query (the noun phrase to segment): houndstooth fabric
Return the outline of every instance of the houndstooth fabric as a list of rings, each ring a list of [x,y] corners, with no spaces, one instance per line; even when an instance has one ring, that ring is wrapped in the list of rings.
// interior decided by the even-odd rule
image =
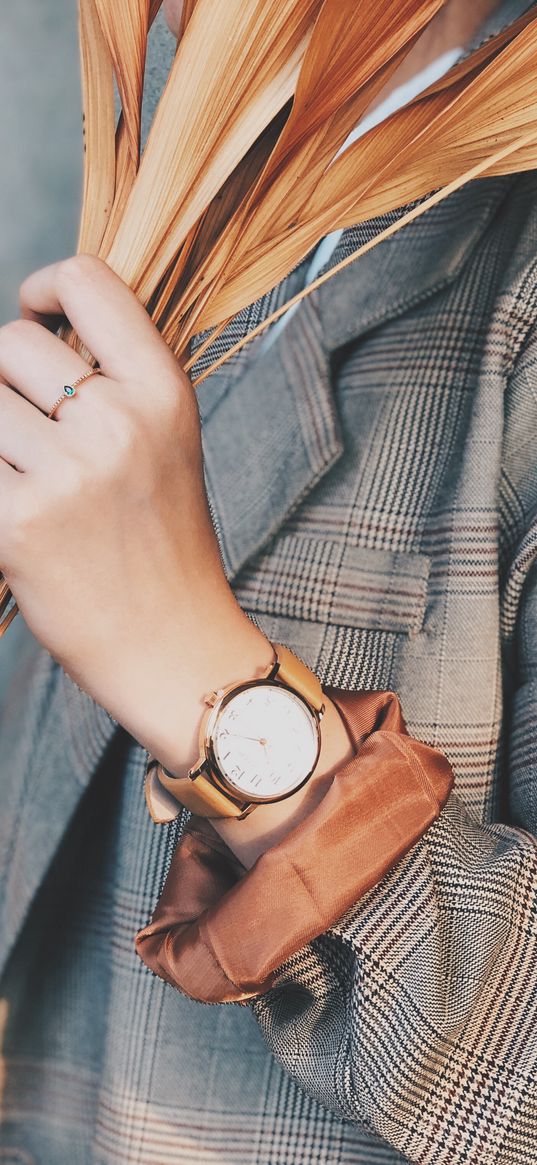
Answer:
[[[145,753],[41,651],[27,653],[11,685],[0,732],[0,948],[4,1073],[0,1160],[7,1165],[307,1165],[533,1165],[537,1152],[537,951],[537,176],[476,182],[359,262],[302,305],[272,349],[204,383],[199,394],[208,489],[225,567],[239,601],[269,636],[291,646],[329,685],[396,689],[411,732],[449,754],[457,787],[440,819],[392,872],[327,933],[282,966],[276,988],[252,1006],[204,1006],[188,1000],[151,975],[133,952],[133,936],[151,914],[184,822],[159,828],[149,820],[142,794]]]

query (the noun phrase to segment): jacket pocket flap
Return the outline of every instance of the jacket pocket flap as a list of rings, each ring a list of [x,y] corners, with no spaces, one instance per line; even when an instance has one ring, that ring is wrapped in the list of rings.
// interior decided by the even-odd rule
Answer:
[[[327,624],[340,624],[361,628],[415,634],[422,628],[425,613],[430,559],[419,553],[361,548],[333,540],[293,533],[279,536],[268,550],[257,556],[236,578],[233,589],[240,604],[247,610]]]

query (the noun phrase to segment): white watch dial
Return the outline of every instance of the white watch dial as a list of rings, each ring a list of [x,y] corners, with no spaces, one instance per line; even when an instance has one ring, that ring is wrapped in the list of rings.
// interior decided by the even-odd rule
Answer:
[[[319,750],[318,726],[314,716],[303,701],[291,691],[272,685],[259,684],[240,691],[227,702],[219,713],[212,737],[214,755],[221,772],[232,787],[251,800],[261,800],[280,797],[298,788],[314,768]]]

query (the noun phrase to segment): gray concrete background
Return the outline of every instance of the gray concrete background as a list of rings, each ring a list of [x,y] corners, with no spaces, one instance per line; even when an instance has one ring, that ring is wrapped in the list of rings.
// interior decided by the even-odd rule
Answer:
[[[2,162],[0,185],[0,325],[18,316],[18,287],[25,276],[35,269],[73,252],[76,246],[81,179],[81,112],[78,55],[77,13],[75,0],[19,0],[3,9],[0,42],[0,155]],[[27,633],[19,615],[0,644],[0,699],[7,684],[12,663],[26,644]]]
[[[0,152],[3,162],[0,190],[0,323],[18,315],[17,294],[20,282],[31,270],[72,252],[76,246],[81,177],[81,112],[78,55],[77,13],[75,0],[19,0],[3,9],[0,43]]]
[[[26,275],[39,267],[76,251],[82,170],[80,81],[76,0],[17,0],[3,8],[0,41],[0,156],[2,163],[0,182],[0,325],[18,316],[18,287]],[[149,125],[155,104],[176,45],[160,17],[151,40],[147,74],[148,97],[144,104],[144,125]],[[27,633],[19,615],[0,644],[0,700],[8,680],[12,662],[26,642]]]

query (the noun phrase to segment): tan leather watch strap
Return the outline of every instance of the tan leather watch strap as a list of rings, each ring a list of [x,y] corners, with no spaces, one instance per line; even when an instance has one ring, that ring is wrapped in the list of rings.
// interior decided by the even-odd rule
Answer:
[[[275,677],[301,693],[307,701],[317,712],[321,712],[324,704],[324,699],[321,684],[317,676],[288,648],[280,644],[273,644],[277,658],[278,666]]]
[[[146,778],[146,800],[153,819],[163,821],[173,819],[178,813],[158,817],[154,810],[156,799],[152,792],[153,779],[156,776],[161,787],[171,794],[176,804],[179,800],[181,805],[198,816],[210,818],[218,817],[239,818],[244,815],[249,807],[247,803],[239,804],[233,802],[230,795],[224,795],[208,778],[201,774],[193,780],[189,777],[170,777],[156,760],[152,759],[148,766]]]

